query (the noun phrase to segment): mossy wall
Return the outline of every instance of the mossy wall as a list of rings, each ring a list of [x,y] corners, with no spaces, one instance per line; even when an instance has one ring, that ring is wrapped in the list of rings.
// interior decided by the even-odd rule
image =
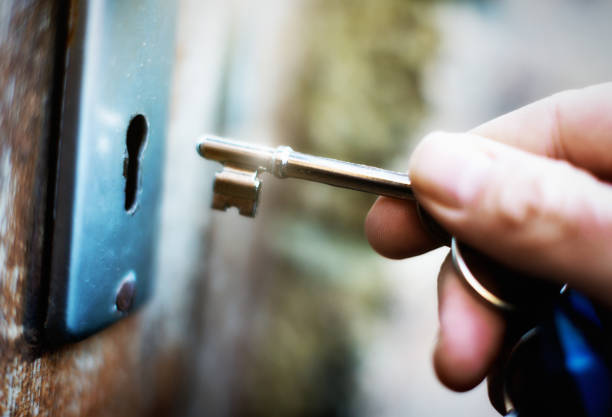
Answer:
[[[359,350],[369,337],[372,320],[385,312],[386,289],[378,274],[376,256],[368,246],[362,231],[363,219],[375,197],[353,191],[341,190],[323,185],[294,181],[289,192],[276,192],[273,197],[275,211],[267,227],[261,250],[266,258],[259,270],[261,313],[254,319],[249,344],[244,350],[246,366],[242,373],[243,391],[239,397],[240,416],[354,416],[355,375],[359,365]],[[305,2],[298,30],[299,60],[295,79],[279,113],[283,143],[301,151],[373,165],[384,166],[406,147],[406,140],[418,126],[426,111],[421,85],[424,70],[436,47],[436,33],[432,21],[432,2],[411,0],[313,0]]]

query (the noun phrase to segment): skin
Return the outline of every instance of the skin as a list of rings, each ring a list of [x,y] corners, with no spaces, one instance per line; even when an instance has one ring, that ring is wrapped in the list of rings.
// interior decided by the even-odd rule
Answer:
[[[409,164],[409,170],[418,201],[444,228],[464,242],[502,263],[512,259],[512,268],[561,283],[565,282],[584,293],[612,306],[612,168],[612,82],[578,90],[564,91],[488,122],[467,133],[433,133],[424,138],[414,151]],[[433,357],[434,367],[441,382],[455,391],[469,390],[478,384],[490,373],[492,365],[501,348],[506,323],[499,314],[476,298],[465,286],[447,257],[441,268],[438,279],[440,333]],[[366,234],[372,247],[383,256],[399,259],[415,256],[439,246],[420,224],[414,203],[381,197],[374,204],[365,221]]]

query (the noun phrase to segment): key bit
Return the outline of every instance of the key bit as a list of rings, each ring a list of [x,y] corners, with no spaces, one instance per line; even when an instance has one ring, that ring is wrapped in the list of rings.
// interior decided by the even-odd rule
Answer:
[[[236,207],[241,215],[253,217],[256,211],[261,183],[258,178],[258,170],[254,171],[226,165],[222,171],[216,174],[213,189],[213,199],[212,208],[219,210],[225,210],[229,207]]]
[[[225,210],[229,207],[237,207],[240,214],[251,217],[255,216],[261,184],[260,177],[263,172],[268,172],[279,178],[298,178],[380,195],[403,199],[415,200],[408,174],[322,157],[314,156],[293,151],[290,147],[280,146],[275,148],[223,138],[209,136],[198,142],[197,151],[204,158],[217,161],[224,165],[222,171],[216,174],[213,189],[213,209]]]

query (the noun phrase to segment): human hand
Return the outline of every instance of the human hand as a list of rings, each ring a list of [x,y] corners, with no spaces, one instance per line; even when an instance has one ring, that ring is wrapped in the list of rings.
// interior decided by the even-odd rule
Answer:
[[[488,256],[517,270],[563,283],[612,306],[612,184],[612,93],[612,82],[583,89],[559,93],[484,124],[466,134],[435,133],[428,136],[418,145],[410,160],[409,170],[418,201],[449,233]],[[462,282],[448,257],[440,269],[438,281],[440,332],[434,355],[434,366],[439,379],[451,389],[462,391],[473,388],[488,374],[502,347],[505,323],[501,315],[477,299]],[[373,248],[384,256],[396,259],[414,256],[436,248],[438,244],[420,223],[415,203],[380,197],[366,218],[366,233]]]

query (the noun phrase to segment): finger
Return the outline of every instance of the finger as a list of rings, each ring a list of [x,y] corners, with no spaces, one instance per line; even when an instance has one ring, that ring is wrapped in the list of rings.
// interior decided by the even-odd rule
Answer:
[[[505,326],[504,321],[501,316],[472,295],[455,271],[448,256],[440,270],[438,285],[440,332],[439,338],[434,353],[434,367],[440,381],[450,388],[457,391],[465,391],[474,387],[484,379],[497,356],[502,344]]]
[[[612,178],[612,152],[607,151],[612,144],[612,137],[609,133],[612,129],[612,82],[579,90],[566,91],[536,102],[477,127],[472,132],[522,149],[534,153],[558,159],[564,159],[578,166],[586,168],[603,178]],[[371,244],[382,255],[396,259],[420,254],[439,246],[418,220],[416,209],[412,203],[389,203],[387,198],[373,206],[366,220],[366,233]],[[402,213],[397,209],[403,206],[409,213]]]
[[[372,247],[381,255],[394,259],[399,259],[421,254],[437,247],[437,243],[421,225],[415,202],[384,197],[380,197],[376,201],[366,217],[365,228],[367,238]]]
[[[566,163],[539,156],[490,140],[473,135],[433,134],[424,140],[415,151],[410,163],[413,185],[419,201],[440,224],[463,241],[503,263],[530,273],[555,277],[591,294],[611,294],[612,250],[612,187],[587,173]]]
[[[612,137],[612,82],[582,89],[565,91],[536,102],[488,122],[474,129],[471,133],[490,138],[533,153],[567,161],[574,165],[587,169],[599,177],[607,179],[612,177]]]

